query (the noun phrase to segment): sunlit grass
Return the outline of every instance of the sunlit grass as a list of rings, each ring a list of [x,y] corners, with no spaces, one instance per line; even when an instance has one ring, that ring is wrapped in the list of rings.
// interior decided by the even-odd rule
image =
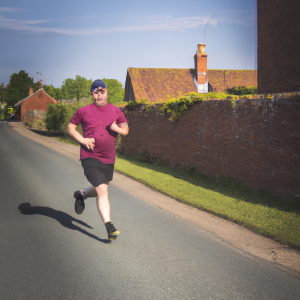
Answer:
[[[182,202],[204,210],[214,214],[228,219],[285,244],[300,247],[300,219],[299,215],[300,211],[299,204],[292,199],[274,196],[268,192],[251,188],[242,183],[232,179],[224,178],[208,178],[200,174],[194,173],[190,173],[180,169],[173,169],[166,166],[162,166],[133,160],[134,159],[118,157],[114,168],[119,172],[124,174]]]

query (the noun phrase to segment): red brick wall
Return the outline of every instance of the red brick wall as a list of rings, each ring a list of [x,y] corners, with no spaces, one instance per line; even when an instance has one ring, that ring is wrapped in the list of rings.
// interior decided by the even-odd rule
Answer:
[[[300,29],[300,0],[257,0],[257,33],[258,45],[257,49],[258,61],[258,94],[290,92],[300,91]]]
[[[140,112],[142,106],[124,111],[130,127],[130,134],[122,139],[121,151],[128,155],[134,155],[146,151],[150,156],[152,160],[160,160],[168,163],[172,166],[177,165],[183,167],[189,164],[195,165],[197,170],[208,175],[222,175],[237,178],[252,186],[264,188],[275,193],[283,193],[300,196],[300,101],[284,100],[265,100],[256,100],[232,101],[228,100],[216,101],[208,101],[196,104],[177,122],[170,122],[167,116],[162,116],[153,111],[145,112]]]
[[[36,119],[41,119],[39,118],[43,117],[43,113],[47,111],[47,107],[49,103],[53,103],[56,104],[56,101],[54,100],[47,94],[42,90],[39,90],[39,91],[25,101],[21,104],[21,120],[24,121],[32,121]],[[32,116],[32,111],[36,111],[35,113],[35,117]]]

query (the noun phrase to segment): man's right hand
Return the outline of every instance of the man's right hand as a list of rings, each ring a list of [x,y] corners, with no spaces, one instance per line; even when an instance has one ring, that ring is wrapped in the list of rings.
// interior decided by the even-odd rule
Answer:
[[[84,138],[84,142],[83,144],[88,148],[86,149],[93,150],[94,150],[95,146],[95,139],[93,138]]]

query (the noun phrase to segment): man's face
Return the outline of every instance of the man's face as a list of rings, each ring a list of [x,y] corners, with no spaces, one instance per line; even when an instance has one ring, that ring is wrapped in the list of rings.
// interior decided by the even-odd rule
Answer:
[[[94,99],[94,102],[96,105],[101,107],[106,105],[107,103],[107,89],[99,88],[91,93]]]

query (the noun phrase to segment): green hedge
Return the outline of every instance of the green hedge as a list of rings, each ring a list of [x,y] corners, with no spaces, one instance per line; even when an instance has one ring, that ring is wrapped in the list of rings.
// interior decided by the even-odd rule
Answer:
[[[253,86],[246,87],[244,86],[237,86],[235,87],[226,89],[226,93],[227,93],[231,95],[256,95],[258,94],[257,87]]]
[[[67,127],[72,117],[77,111],[80,108],[87,105],[88,104],[90,104],[90,102],[78,102],[75,104],[63,104],[59,101],[56,105],[52,103],[51,102],[48,106],[48,110],[46,113],[45,125],[47,130],[56,132],[67,133]]]

